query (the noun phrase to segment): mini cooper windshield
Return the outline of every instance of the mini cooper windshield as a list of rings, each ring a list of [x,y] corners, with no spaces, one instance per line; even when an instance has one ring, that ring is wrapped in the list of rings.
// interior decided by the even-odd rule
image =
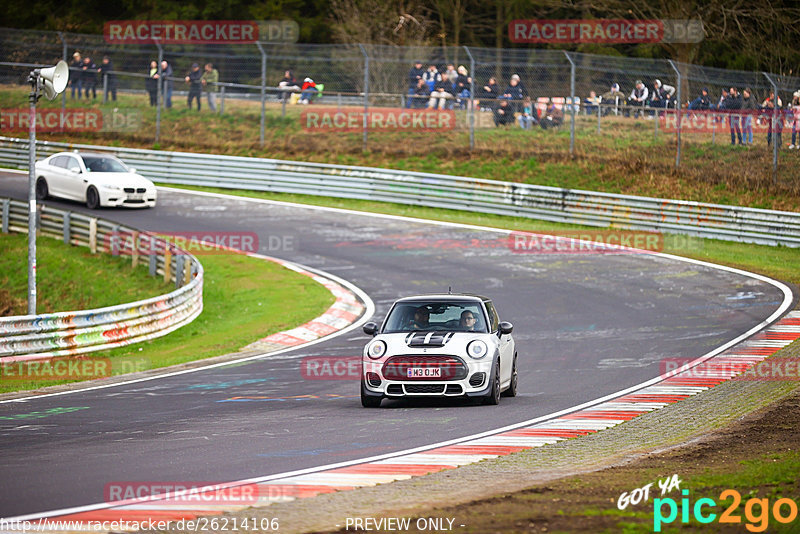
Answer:
[[[487,333],[487,325],[482,307],[476,302],[417,301],[413,302],[398,303],[391,311],[386,320],[382,333],[398,333],[418,331],[455,331]]]

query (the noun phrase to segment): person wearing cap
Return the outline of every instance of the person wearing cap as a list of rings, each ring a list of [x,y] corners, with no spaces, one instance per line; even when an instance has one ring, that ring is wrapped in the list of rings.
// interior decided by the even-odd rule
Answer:
[[[521,103],[525,95],[525,92],[520,83],[520,77],[515,73],[511,78],[508,85],[499,98],[511,101],[511,107],[514,113],[518,112],[521,106]]]
[[[701,93],[702,94],[688,104],[688,110],[699,110],[703,111],[711,109],[711,100],[709,94],[708,87],[703,87]]]
[[[618,105],[625,100],[624,93],[621,92],[620,87],[618,83],[613,83],[610,88],[610,90],[600,96],[601,102],[603,105],[602,114],[603,116],[608,115],[612,108],[613,107],[615,115],[618,114]]]
[[[309,104],[310,100],[318,93],[318,90],[315,83],[310,77],[306,77],[301,87],[301,97],[298,102],[302,104]]]
[[[675,87],[670,85],[662,84],[661,80],[657,79],[653,83],[654,89],[652,92],[649,105],[654,108],[668,108],[671,100],[676,91]]]
[[[185,82],[190,84],[187,102],[189,110],[192,106],[192,100],[196,98],[198,112],[201,108],[202,78],[203,74],[198,63],[193,63],[190,70],[185,77]]]
[[[76,88],[77,90],[77,98],[80,99],[82,90],[82,79],[81,74],[83,63],[80,53],[76,51],[73,55],[73,59],[70,63],[69,85],[71,86],[71,98],[75,100]]]
[[[636,108],[643,108],[648,100],[649,92],[647,88],[641,80],[637,80],[633,89],[628,99],[628,106]],[[634,112],[634,118],[639,118],[640,110],[636,109]],[[626,109],[625,117],[630,116],[630,110]]]

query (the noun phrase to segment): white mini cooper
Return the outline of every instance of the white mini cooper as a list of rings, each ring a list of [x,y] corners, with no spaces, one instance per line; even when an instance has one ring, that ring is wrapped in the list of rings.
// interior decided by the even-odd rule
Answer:
[[[394,398],[424,396],[447,397],[479,397],[487,404],[498,405],[501,394],[512,397],[517,393],[517,358],[511,323],[501,322],[491,300],[483,296],[446,294],[408,297],[395,302],[381,327],[372,322],[364,324],[363,331],[374,338],[366,345],[362,358],[361,387],[361,399],[363,407],[378,407],[383,398]]]

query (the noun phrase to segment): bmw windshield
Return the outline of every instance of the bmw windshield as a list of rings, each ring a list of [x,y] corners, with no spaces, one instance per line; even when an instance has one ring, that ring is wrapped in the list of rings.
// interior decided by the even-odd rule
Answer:
[[[487,333],[487,327],[482,307],[479,302],[416,301],[399,303],[393,307],[386,319],[382,333],[399,333],[419,331],[455,331]]]
[[[104,172],[127,173],[128,171],[124,164],[115,159],[104,157],[98,157],[84,156],[83,158],[87,171],[92,172]]]

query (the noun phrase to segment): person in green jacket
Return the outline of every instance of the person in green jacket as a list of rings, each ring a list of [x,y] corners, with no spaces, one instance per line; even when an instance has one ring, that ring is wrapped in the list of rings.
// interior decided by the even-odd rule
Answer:
[[[206,63],[204,69],[204,73],[201,78],[202,84],[206,90],[209,107],[213,112],[217,112],[216,103],[216,97],[217,87],[216,85],[219,81],[219,73],[213,66],[211,63]]]

